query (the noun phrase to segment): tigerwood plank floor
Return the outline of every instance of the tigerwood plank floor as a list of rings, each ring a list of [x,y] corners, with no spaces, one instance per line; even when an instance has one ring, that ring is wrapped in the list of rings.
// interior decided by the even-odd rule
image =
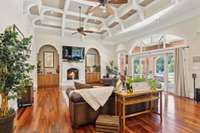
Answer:
[[[35,95],[35,101],[33,106],[18,110],[15,120],[15,126],[14,133],[95,133],[95,129],[93,125],[84,126],[76,130],[72,130],[71,126],[69,114],[69,109],[66,100],[63,96],[62,91],[57,88],[44,88],[42,89],[38,89],[38,91]],[[154,114],[150,114],[142,115],[128,119],[127,118],[126,124],[125,133],[200,133],[200,104],[196,104],[195,102],[189,99],[184,98],[176,97],[172,95],[164,94],[163,107],[164,112],[163,117],[163,122],[161,123],[158,115]]]

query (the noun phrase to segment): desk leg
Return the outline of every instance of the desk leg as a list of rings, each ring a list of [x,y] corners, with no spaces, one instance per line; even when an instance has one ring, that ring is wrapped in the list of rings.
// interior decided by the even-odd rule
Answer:
[[[163,113],[162,110],[163,112],[162,107],[162,92],[160,92],[160,119],[162,123],[162,117]]]
[[[125,111],[126,113],[125,104],[125,98],[123,96],[123,102],[122,107],[123,105],[122,114],[122,123],[123,121],[122,126],[122,130],[125,131]]]
[[[118,114],[118,110],[119,112],[118,107],[118,98],[116,94],[115,95],[115,114],[117,117]]]

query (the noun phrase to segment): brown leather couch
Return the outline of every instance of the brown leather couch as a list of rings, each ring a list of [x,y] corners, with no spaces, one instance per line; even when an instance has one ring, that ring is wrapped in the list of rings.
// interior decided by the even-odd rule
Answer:
[[[69,106],[71,122],[73,127],[77,128],[82,125],[89,124],[94,124],[99,114],[106,114],[115,115],[115,94],[113,93],[110,97],[106,104],[97,111],[94,111],[85,101],[78,93],[74,92],[69,96],[70,91],[74,90],[74,88],[68,88],[66,92],[69,98]],[[126,114],[136,112],[146,109],[148,107],[148,103],[142,103],[144,104],[133,105],[126,108]]]

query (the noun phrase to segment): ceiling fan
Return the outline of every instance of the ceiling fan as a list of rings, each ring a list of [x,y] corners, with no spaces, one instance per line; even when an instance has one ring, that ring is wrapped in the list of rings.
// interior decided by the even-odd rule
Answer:
[[[81,16],[81,6],[79,6],[79,15],[80,13],[79,18],[79,27],[76,29],[75,30],[77,31],[71,34],[74,35],[78,33],[84,36],[88,35],[85,33],[100,33],[100,32],[89,30],[85,30],[83,26],[83,20]],[[70,29],[73,30],[75,29]]]
[[[106,12],[110,14],[111,15],[113,15],[114,14],[112,8],[110,4],[124,4],[128,3],[128,0],[88,0],[91,1],[101,3],[95,7],[90,9],[88,12],[89,13],[91,13],[100,8],[104,9],[103,10],[103,12]]]

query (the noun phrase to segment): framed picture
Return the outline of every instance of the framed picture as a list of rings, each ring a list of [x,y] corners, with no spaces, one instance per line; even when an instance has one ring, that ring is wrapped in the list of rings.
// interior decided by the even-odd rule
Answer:
[[[14,23],[13,27],[13,31],[18,33],[18,39],[21,40],[24,38],[24,35],[16,25]]]
[[[43,56],[44,68],[54,68],[54,52],[52,51],[44,51]]]
[[[87,66],[91,67],[95,65],[96,65],[96,55],[94,54],[88,54],[87,57],[86,62],[87,60]]]

